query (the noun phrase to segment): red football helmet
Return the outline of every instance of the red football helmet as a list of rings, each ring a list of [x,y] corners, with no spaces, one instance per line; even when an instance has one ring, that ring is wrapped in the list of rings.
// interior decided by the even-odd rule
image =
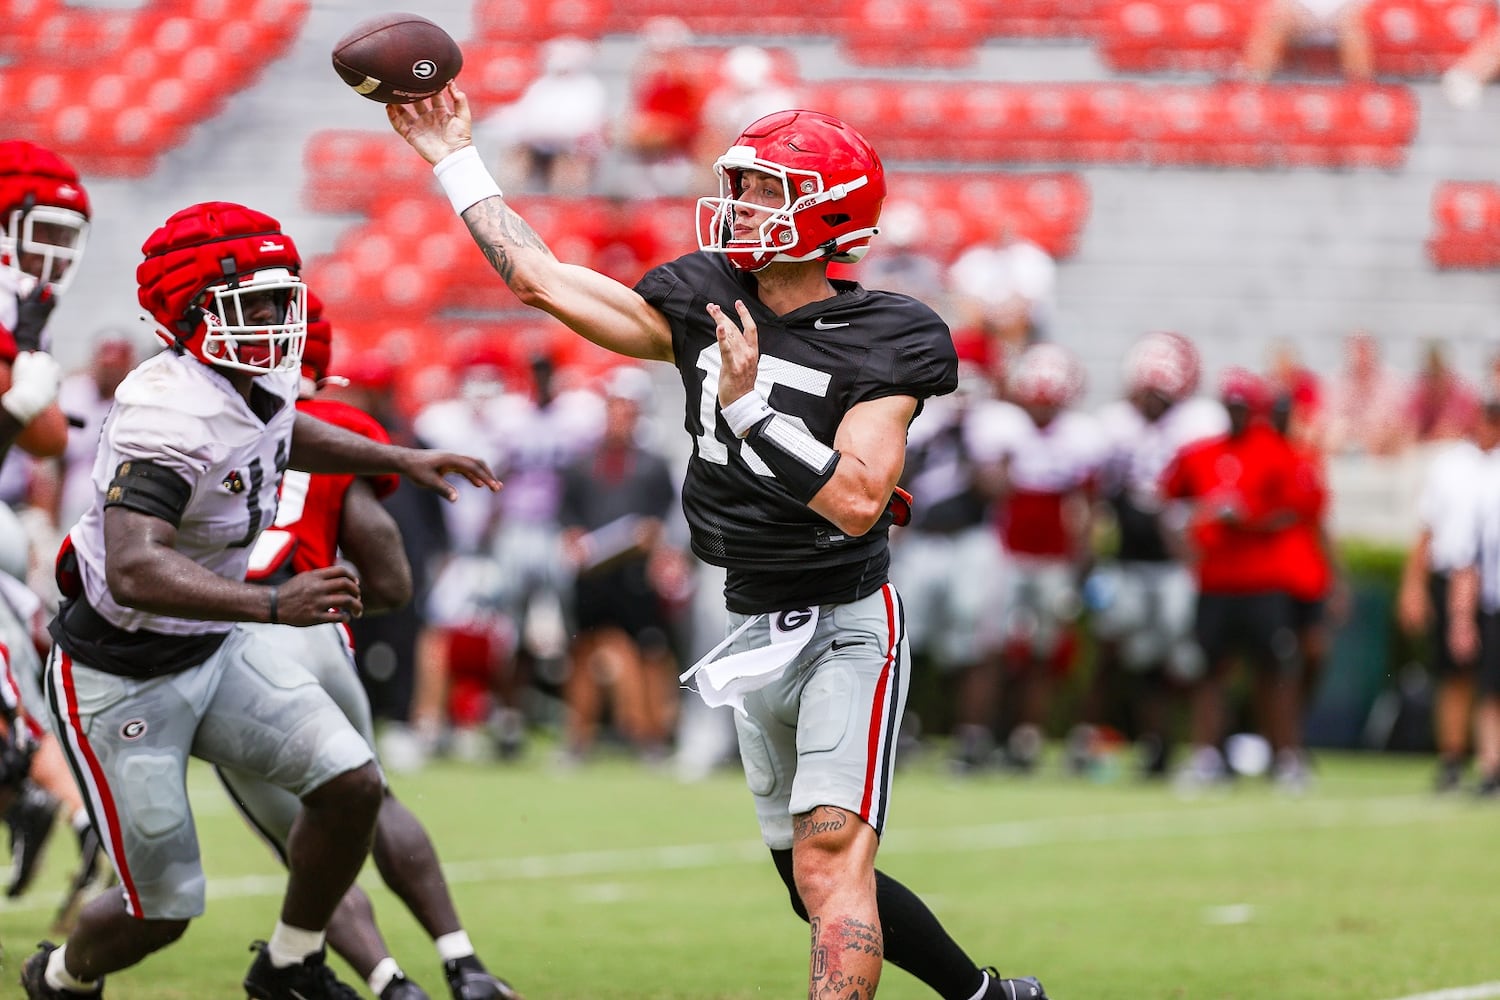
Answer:
[[[89,226],[90,203],[75,169],[53,151],[24,140],[0,140],[0,261],[0,265],[18,277],[17,292],[29,295],[39,280],[47,283],[55,294],[65,291],[76,273],[74,266],[83,253]],[[22,269],[22,256],[41,258],[40,275]]]
[[[326,379],[331,359],[332,324],[323,316],[323,302],[309,289],[306,293],[306,336],[301,358],[302,377],[315,385]]]
[[[234,203],[209,201],[175,212],[142,246],[145,259],[137,268],[138,298],[158,324],[157,335],[170,346],[179,346],[209,365],[255,374],[299,369],[306,338],[306,288],[299,278],[301,259],[293,242],[273,217]]]
[[[1227,406],[1240,405],[1245,407],[1254,414],[1269,412],[1272,402],[1272,394],[1265,380],[1257,374],[1243,367],[1231,366],[1221,372],[1218,388],[1221,401]]]
[[[1084,388],[1084,375],[1081,366],[1067,350],[1056,344],[1044,343],[1031,346],[1024,351],[1012,369],[1008,382],[1008,389],[1012,401],[1021,406],[1062,408],[1068,406],[1078,398]]]
[[[1200,365],[1196,349],[1186,337],[1173,332],[1159,331],[1145,335],[1134,344],[1127,354],[1125,362],[1125,380],[1128,394],[1151,390],[1174,404],[1188,397],[1196,390],[1200,376]]]
[[[758,271],[774,261],[799,262],[824,259],[852,264],[862,258],[875,234],[886,187],[883,167],[877,153],[855,129],[831,115],[806,110],[788,110],[767,115],[748,126],[731,147],[713,166],[719,179],[720,195],[698,200],[698,242],[702,251],[726,254],[735,268]],[[771,206],[743,197],[742,174],[755,170],[779,179],[785,192],[781,206]],[[736,227],[736,216],[742,212],[767,216],[756,228]]]

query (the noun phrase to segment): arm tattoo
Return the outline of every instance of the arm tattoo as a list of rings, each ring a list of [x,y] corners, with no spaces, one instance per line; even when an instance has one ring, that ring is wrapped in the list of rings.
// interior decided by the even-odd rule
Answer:
[[[841,831],[848,823],[850,813],[840,808],[828,806],[819,806],[808,812],[794,817],[794,841],[802,841],[821,833]]]
[[[530,225],[502,201],[487,198],[464,212],[463,219],[472,236],[492,266],[508,285],[512,283],[515,267],[511,251],[518,249],[537,249],[550,256],[550,250]]]

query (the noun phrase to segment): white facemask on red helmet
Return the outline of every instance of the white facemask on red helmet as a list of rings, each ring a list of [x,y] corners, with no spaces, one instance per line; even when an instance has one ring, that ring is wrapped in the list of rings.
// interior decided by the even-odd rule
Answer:
[[[0,266],[13,275],[16,293],[28,296],[41,280],[56,294],[64,292],[76,274],[76,265],[83,253],[89,228],[90,202],[75,169],[53,151],[24,140],[0,140]],[[29,259],[23,268],[23,257]]]
[[[137,268],[138,299],[156,321],[158,337],[215,367],[254,374],[299,369],[306,338],[306,289],[299,276],[301,260],[295,245],[272,216],[227,201],[193,205],[175,214],[142,245],[145,259]]]
[[[751,124],[713,166],[719,178],[720,195],[698,200],[698,243],[702,251],[723,254],[740,270],[757,271],[772,263],[824,260],[855,263],[867,252],[871,238],[879,232],[877,225],[886,190],[883,166],[876,152],[858,132],[834,116],[808,110],[790,110],[770,114]],[[781,204],[768,204],[745,189],[746,172],[758,172],[780,182]]]

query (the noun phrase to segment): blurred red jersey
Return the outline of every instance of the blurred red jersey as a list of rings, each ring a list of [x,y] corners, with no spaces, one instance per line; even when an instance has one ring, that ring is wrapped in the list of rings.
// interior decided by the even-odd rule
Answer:
[[[314,474],[290,469],[284,473],[278,496],[277,514],[272,527],[261,533],[252,552],[247,579],[254,581],[277,575],[290,567],[291,574],[334,565],[337,560],[339,528],[342,519],[345,495],[356,477],[352,475]],[[298,412],[352,431],[382,443],[389,443],[389,436],[381,425],[362,410],[338,401],[311,399],[297,401]],[[368,477],[378,497],[386,497],[400,485],[396,475]]]
[[[1186,449],[1163,474],[1162,490],[1165,497],[1194,501],[1194,511],[1189,525],[1190,539],[1196,551],[1196,570],[1200,588],[1204,593],[1247,594],[1288,589],[1285,563],[1288,528],[1266,530],[1295,507],[1294,478],[1298,461],[1283,438],[1263,422],[1254,422],[1242,435],[1215,438]]]

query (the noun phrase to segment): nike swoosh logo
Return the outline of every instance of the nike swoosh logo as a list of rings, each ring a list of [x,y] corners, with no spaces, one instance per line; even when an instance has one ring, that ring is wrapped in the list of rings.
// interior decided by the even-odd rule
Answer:
[[[822,330],[830,330],[850,326],[848,322],[836,323],[829,323],[821,317],[815,320],[814,325],[815,329]]]
[[[859,645],[859,641],[841,641],[835,640],[830,645],[831,651],[836,651]]]

